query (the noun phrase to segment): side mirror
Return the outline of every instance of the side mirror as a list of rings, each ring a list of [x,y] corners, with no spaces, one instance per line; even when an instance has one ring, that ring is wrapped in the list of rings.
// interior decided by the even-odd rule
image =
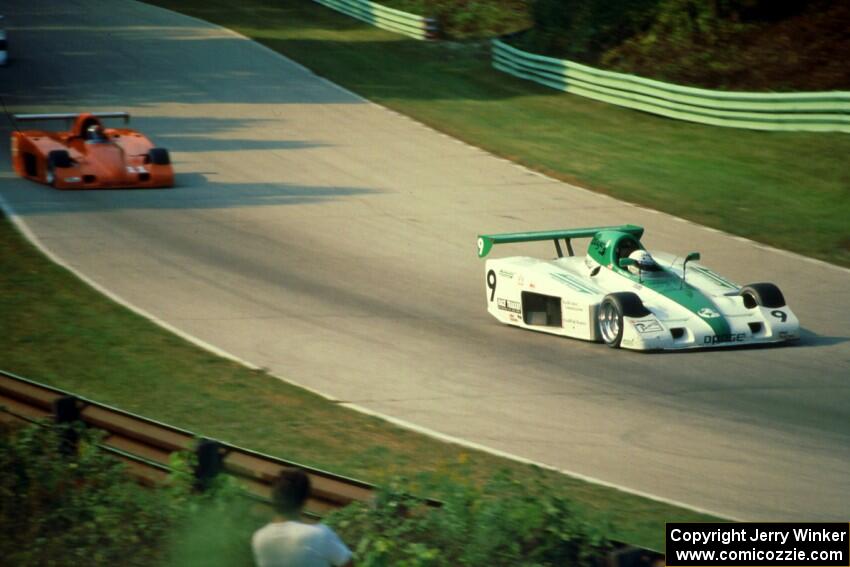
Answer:
[[[683,263],[682,268],[682,276],[680,288],[684,286],[686,273],[686,268],[688,263],[692,261],[699,261],[701,257],[699,252],[690,252],[686,257]]]
[[[618,264],[620,268],[626,269],[630,266],[638,265],[637,264],[637,263],[634,259],[630,258],[623,258],[619,259]]]

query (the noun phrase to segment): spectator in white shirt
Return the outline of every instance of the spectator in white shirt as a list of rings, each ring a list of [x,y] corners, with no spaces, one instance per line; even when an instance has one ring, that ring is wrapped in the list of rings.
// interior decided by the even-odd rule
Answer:
[[[322,524],[309,524],[301,521],[301,511],[310,493],[310,478],[300,469],[289,468],[283,470],[273,484],[272,495],[277,514],[273,521],[255,532],[252,539],[252,547],[257,567],[354,567],[352,553],[334,532],[329,527]]]

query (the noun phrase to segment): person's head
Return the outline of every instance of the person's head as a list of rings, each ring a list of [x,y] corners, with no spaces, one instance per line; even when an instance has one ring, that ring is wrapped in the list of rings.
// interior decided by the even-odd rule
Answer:
[[[628,258],[635,251],[639,249],[637,242],[631,237],[623,237],[619,242],[617,246],[616,255],[616,259],[624,258]]]
[[[87,129],[87,139],[94,141],[101,141],[105,139],[105,136],[103,128],[100,124],[90,124]]]
[[[300,511],[310,494],[310,480],[306,473],[299,469],[291,468],[284,468],[272,484],[272,496],[275,508],[280,513],[284,515],[293,515]]]
[[[636,275],[644,271],[654,271],[657,266],[656,262],[648,252],[644,250],[636,250],[629,255],[629,258],[633,259],[636,263],[636,265],[629,266],[629,270]]]

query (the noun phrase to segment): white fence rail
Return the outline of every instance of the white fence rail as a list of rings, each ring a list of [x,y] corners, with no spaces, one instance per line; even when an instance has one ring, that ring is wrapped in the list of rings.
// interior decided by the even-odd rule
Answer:
[[[366,0],[313,0],[316,2],[327,7],[378,27],[417,39],[432,39],[437,36],[438,30],[436,20],[418,15],[412,14],[391,8]]]
[[[681,86],[630,75],[606,71],[569,61],[533,54],[516,48],[499,39],[492,41],[492,66],[500,71],[563,91],[619,106],[640,110],[677,119],[720,126],[779,131],[850,132],[850,92],[766,93],[728,92]]]

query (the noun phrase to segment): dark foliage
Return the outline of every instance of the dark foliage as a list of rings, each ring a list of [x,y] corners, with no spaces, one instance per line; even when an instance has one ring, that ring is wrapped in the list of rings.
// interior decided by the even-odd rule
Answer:
[[[532,6],[532,14],[534,22],[533,42],[547,52],[563,54],[569,58],[594,59],[606,50],[617,45],[625,39],[634,35],[650,24],[660,0],[535,0]]]
[[[513,41],[523,49],[610,69],[682,84],[733,90],[846,90],[850,85],[850,59],[840,56],[850,50],[850,3],[843,0],[611,0],[535,0],[533,5],[534,29]]]
[[[405,565],[411,567],[453,567],[463,565],[502,567],[581,565],[596,565],[598,559],[610,546],[603,523],[578,510],[573,503],[553,493],[534,478],[519,481],[499,473],[480,490],[449,483],[442,484],[439,492],[447,495],[441,508],[432,508],[409,495],[409,488],[399,483],[383,490],[373,505],[352,505],[332,515],[328,520],[356,550],[358,565],[366,567]]]
[[[95,567],[170,565],[245,566],[251,565],[248,537],[256,524],[247,517],[242,497],[237,499],[235,489],[224,478],[201,496],[193,492],[189,461],[182,455],[173,464],[176,470],[165,487],[157,489],[144,488],[129,477],[120,461],[98,447],[101,435],[81,429],[75,431],[79,439],[78,452],[61,451],[67,431],[64,427],[44,426],[12,427],[0,424],[0,534],[0,564],[12,567],[42,567],[80,565]]]

